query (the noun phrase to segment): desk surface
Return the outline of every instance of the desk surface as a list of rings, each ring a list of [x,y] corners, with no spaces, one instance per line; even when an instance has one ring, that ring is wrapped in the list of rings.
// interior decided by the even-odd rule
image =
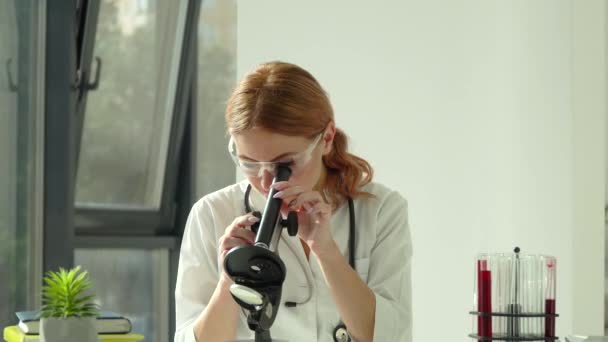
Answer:
[[[3,338],[5,342],[28,342],[39,341],[39,335],[27,335],[22,332],[17,326],[10,326],[5,328],[4,327]],[[100,342],[136,342],[144,340],[144,336],[140,334],[128,333],[130,334],[102,334],[98,335]]]

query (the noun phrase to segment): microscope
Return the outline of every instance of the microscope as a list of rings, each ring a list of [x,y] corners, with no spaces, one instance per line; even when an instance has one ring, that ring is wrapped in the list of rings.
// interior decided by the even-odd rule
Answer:
[[[269,193],[263,214],[253,213],[257,216],[261,216],[261,220],[251,228],[256,234],[255,244],[233,247],[226,255],[224,261],[224,268],[226,272],[235,283],[229,288],[234,299],[243,309],[247,317],[247,322],[250,329],[255,332],[255,342],[271,342],[270,329],[276,317],[281,301],[282,285],[286,276],[286,266],[277,253],[280,236],[283,228],[287,228],[289,236],[296,236],[298,229],[297,213],[293,210],[288,213],[287,219],[283,219],[280,212],[282,199],[273,197],[277,191],[272,189]],[[291,169],[284,165],[278,165],[272,184],[281,181],[287,181],[291,175]]]

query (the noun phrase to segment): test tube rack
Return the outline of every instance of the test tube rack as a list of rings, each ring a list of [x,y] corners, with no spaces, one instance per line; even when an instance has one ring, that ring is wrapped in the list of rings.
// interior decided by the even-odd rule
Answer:
[[[540,255],[521,255],[519,247],[515,247],[514,254],[481,254],[477,256],[475,265],[476,269],[475,276],[474,309],[468,313],[473,317],[473,333],[467,335],[472,339],[479,341],[542,341],[547,342],[560,341],[555,334],[555,323],[557,315],[555,307],[556,269],[556,257]]]

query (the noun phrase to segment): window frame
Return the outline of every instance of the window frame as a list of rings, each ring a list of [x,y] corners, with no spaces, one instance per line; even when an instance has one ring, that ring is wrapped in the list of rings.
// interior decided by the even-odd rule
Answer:
[[[8,145],[12,151],[9,160],[3,160],[12,168],[16,177],[12,185],[15,192],[9,193],[14,196],[14,216],[15,260],[9,257],[10,273],[8,284],[12,280],[16,285],[6,308],[11,312],[40,306],[40,295],[42,287],[43,255],[44,194],[45,190],[44,178],[45,136],[45,100],[47,21],[47,0],[38,1],[13,1],[16,36],[15,46],[17,59],[14,55],[3,61],[3,68],[0,79],[4,82],[1,86],[14,93],[16,99],[14,125],[15,132],[8,136],[15,137],[15,146]],[[24,273],[19,264],[26,265]],[[8,49],[8,55],[14,50]]]
[[[77,1],[73,0],[47,2],[46,12],[46,54],[45,58],[44,155],[44,181],[43,248],[43,271],[56,270],[60,267],[71,267],[73,263],[74,233],[74,184],[76,168],[75,130],[77,123],[75,110],[77,95],[74,85],[76,70],[76,42],[75,35],[77,28],[75,24]]]

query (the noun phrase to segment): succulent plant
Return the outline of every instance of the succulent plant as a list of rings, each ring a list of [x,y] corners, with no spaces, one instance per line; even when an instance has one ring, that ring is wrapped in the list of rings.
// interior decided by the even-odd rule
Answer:
[[[62,268],[57,272],[49,271],[44,278],[45,285],[43,287],[43,306],[41,312],[41,317],[46,318],[90,317],[99,315],[99,307],[94,301],[95,295],[87,295],[87,290],[91,289],[92,283],[88,276],[88,271],[81,271],[81,266],[77,266],[69,271]]]

